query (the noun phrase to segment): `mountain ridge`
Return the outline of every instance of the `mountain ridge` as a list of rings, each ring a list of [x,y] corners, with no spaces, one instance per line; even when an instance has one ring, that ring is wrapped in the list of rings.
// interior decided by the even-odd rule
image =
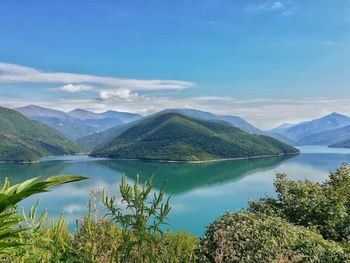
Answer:
[[[38,121],[49,126],[71,140],[76,140],[98,132],[104,131],[110,128],[115,127],[142,117],[141,115],[132,113],[109,111],[101,113],[96,113],[81,109],[76,109],[69,112],[65,112],[48,108],[41,107],[36,105],[30,105],[16,108],[14,109],[32,120]]]
[[[128,126],[122,127],[114,127],[102,132],[93,134],[79,139],[78,142],[85,147],[89,149],[93,149],[101,146],[116,137],[120,135],[120,133],[129,127],[129,123]],[[198,110],[194,109],[185,108],[185,109],[178,108],[176,109],[168,109],[149,115],[148,117],[156,114],[163,113],[172,112],[185,113],[185,115],[196,118],[210,120],[218,120],[227,122],[227,121],[219,119],[218,115],[208,112]],[[249,128],[247,129],[250,133],[254,130],[260,133],[261,131],[257,128],[247,122]],[[235,116],[231,116],[227,115],[224,117],[237,117]],[[133,124],[137,123],[137,120],[130,123]],[[243,118],[242,121],[246,122]],[[236,116],[239,118],[241,117]],[[99,140],[96,139],[99,138]]]
[[[188,161],[197,162],[224,159],[253,158],[257,156],[267,156],[294,153],[299,151],[293,147],[267,136],[251,134],[224,122],[199,120],[177,113],[163,112],[151,116],[140,121],[105,145],[93,151],[90,156],[126,159],[139,159],[163,161]]]
[[[350,117],[339,113],[333,112],[333,113],[323,116],[319,118],[308,121],[305,121],[294,125],[286,129],[280,129],[279,135],[280,134],[294,141],[299,145],[307,145],[309,142],[309,140],[312,141],[312,136],[325,132],[345,127],[350,125]]]
[[[74,154],[83,151],[83,149],[73,142],[64,137],[46,125],[41,123],[30,120],[17,111],[2,107],[0,107],[0,161],[5,162],[31,162],[38,161],[40,157],[51,155],[55,155]]]

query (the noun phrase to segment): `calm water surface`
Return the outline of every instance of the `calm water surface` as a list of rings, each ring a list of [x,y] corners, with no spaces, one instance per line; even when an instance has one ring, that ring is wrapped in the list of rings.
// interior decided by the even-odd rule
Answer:
[[[307,147],[300,147],[301,154],[294,156],[220,162],[200,164],[161,163],[134,161],[122,161],[90,158],[86,156],[72,156],[44,158],[42,162],[37,164],[18,165],[14,164],[0,164],[0,178],[9,177],[12,184],[38,176],[43,178],[60,174],[72,174],[88,176],[89,180],[57,187],[51,192],[34,196],[20,203],[27,211],[40,197],[41,201],[41,208],[47,208],[50,215],[58,217],[62,211],[73,230],[75,218],[80,218],[86,214],[86,202],[89,195],[90,189],[107,187],[108,192],[118,195],[118,187],[122,174],[126,174],[130,182],[134,181],[138,173],[142,181],[154,174],[154,185],[156,189],[160,188],[164,181],[167,181],[165,191],[167,195],[171,195],[171,203],[172,209],[169,217],[170,229],[175,230],[185,230],[201,236],[207,225],[228,210],[235,210],[247,207],[247,200],[255,200],[266,195],[273,195],[273,181],[277,172],[287,173],[291,179],[302,179],[306,178],[315,181],[323,181],[329,173],[343,163],[350,163],[350,149],[337,149],[320,146]]]

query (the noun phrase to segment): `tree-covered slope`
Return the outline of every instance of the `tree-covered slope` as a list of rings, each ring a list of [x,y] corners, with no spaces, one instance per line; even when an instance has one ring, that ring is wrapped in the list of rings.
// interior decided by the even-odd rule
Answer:
[[[260,130],[240,117],[236,116],[226,115],[216,115],[212,113],[198,110],[194,109],[190,109],[184,108],[185,109],[178,108],[180,109],[167,109],[160,112],[157,114],[172,113],[177,113],[191,118],[204,120],[209,121],[223,121],[232,125],[233,126],[248,132],[258,134],[263,134],[274,138],[278,135],[280,137],[275,139],[277,139],[292,145],[291,141],[285,138],[281,135],[269,134]],[[130,116],[134,118],[132,121],[125,124],[83,137],[77,140],[77,143],[90,150],[93,150],[102,146],[118,136],[133,125],[142,119],[139,115],[134,114]],[[116,113],[112,111],[103,113],[104,116],[110,116],[112,113],[113,117]]]
[[[86,136],[77,140],[76,142],[80,145],[86,149],[91,150],[93,150],[102,146],[106,144],[112,140],[117,137],[135,124],[138,121],[133,121],[133,122],[122,125],[108,129],[104,131],[92,134],[93,135]]]
[[[210,112],[201,111],[196,109],[182,108],[178,108],[180,109],[168,109],[161,112],[162,113],[177,113],[191,118],[204,120],[209,121],[223,121],[228,123],[244,131],[250,132],[251,133],[260,134],[263,132],[242,118],[238,116],[230,115],[217,115]]]
[[[72,154],[83,150],[79,146],[64,137],[46,125],[31,121],[21,114],[16,111],[6,108],[0,107],[0,161],[11,161],[15,162],[18,161],[29,162],[38,160],[42,156],[53,155]]]
[[[176,113],[160,113],[152,116],[140,121],[117,137],[105,145],[93,151],[91,156],[132,159],[166,160],[181,161],[199,161],[230,158],[238,158],[295,153],[299,151],[293,147],[267,136],[250,134],[224,122],[198,120]]]

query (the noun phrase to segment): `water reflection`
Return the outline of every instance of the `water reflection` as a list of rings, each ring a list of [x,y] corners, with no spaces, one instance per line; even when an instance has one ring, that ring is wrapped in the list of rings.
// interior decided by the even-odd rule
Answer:
[[[161,163],[138,161],[115,161],[105,160],[98,163],[105,165],[118,173],[123,173],[135,180],[137,174],[140,176],[140,181],[142,182],[146,180],[152,175],[154,175],[153,181],[154,187],[158,189],[166,182],[165,192],[172,195],[190,191],[199,188],[217,184],[221,184],[230,181],[237,181],[248,174],[262,170],[270,169],[287,160],[294,157],[292,156],[286,156],[282,157],[275,157],[258,159],[215,162],[199,164],[177,163]]]
[[[274,194],[273,181],[277,172],[286,172],[291,179],[302,179],[306,178],[315,181],[321,181],[327,178],[329,172],[337,168],[341,163],[350,162],[350,154],[342,152],[338,153],[328,153],[324,151],[303,153],[295,156],[221,162],[197,164],[164,163],[106,160],[93,159],[82,156],[60,160],[50,159],[41,163],[29,165],[0,164],[0,180],[6,176],[10,178],[11,183],[17,183],[38,176],[45,178],[59,174],[74,174],[88,176],[89,180],[74,183],[57,187],[52,192],[37,195],[26,200],[21,203],[27,210],[40,197],[42,201],[41,208],[47,207],[50,214],[57,218],[63,210],[69,223],[74,226],[75,219],[84,216],[86,212],[86,204],[90,189],[106,187],[109,192],[117,194],[119,182],[123,173],[127,174],[131,183],[139,173],[142,182],[154,174],[154,187],[158,190],[165,180],[167,181],[165,190],[167,194],[172,196],[171,200],[172,210],[170,214],[170,227],[174,230],[184,229],[198,235],[202,234],[205,226],[227,210],[235,210],[246,207],[248,199],[257,199],[267,194]]]

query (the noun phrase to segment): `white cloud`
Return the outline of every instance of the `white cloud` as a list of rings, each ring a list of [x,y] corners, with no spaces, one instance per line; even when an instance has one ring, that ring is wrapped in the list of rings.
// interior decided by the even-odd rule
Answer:
[[[83,74],[60,72],[45,72],[29,67],[19,65],[0,62],[0,83],[34,83],[51,84],[49,83],[70,84],[72,85],[77,84],[81,85],[83,83],[95,84],[109,87],[133,90],[179,90],[193,87],[195,84],[191,82],[176,80],[151,80],[133,79],[110,77],[99,76]]]
[[[0,97],[0,105],[7,107],[14,107],[35,104],[45,107],[68,111],[77,108],[82,108],[99,112],[109,110],[125,111],[139,113],[145,115],[169,108],[193,108],[218,114],[233,115],[241,116],[260,128],[265,129],[271,128],[285,122],[298,122],[322,116],[335,111],[350,115],[350,98],[337,99],[321,98],[311,98],[299,100],[295,99],[284,99],[258,98],[247,100],[242,100],[230,97],[208,96],[181,98],[166,96],[163,90],[173,90],[187,88],[195,85],[189,82],[166,80],[146,80],[124,79],[69,73],[52,73],[44,72],[31,68],[12,64],[0,63],[0,82],[13,82],[24,83],[28,82],[39,83],[57,83],[65,84],[57,89],[63,92],[74,93],[91,90],[95,92],[88,97],[80,98],[55,97],[45,100],[42,96],[26,98],[19,95],[12,97]],[[160,90],[156,94],[150,90]]]
[[[90,91],[95,89],[94,87],[86,85],[78,85],[69,84],[62,86],[56,89],[58,91],[66,93],[78,93],[86,91]]]
[[[282,14],[283,15],[292,15],[295,10],[295,6],[293,1],[283,1],[280,0],[276,1],[267,1],[261,4],[251,5],[246,8],[247,11],[251,13],[271,12],[278,12]]]
[[[119,89],[115,90],[104,90],[99,92],[99,97],[96,99],[103,101],[112,100],[114,99],[130,101],[138,97],[139,96],[138,93],[134,92],[129,91],[131,90],[125,89]]]
[[[277,11],[283,9],[285,7],[284,4],[283,5],[280,1],[277,1],[273,2],[270,6],[270,10],[273,11]]]
[[[63,207],[63,211],[69,214],[71,214],[79,212],[83,212],[87,210],[86,205],[80,204],[68,204]]]

